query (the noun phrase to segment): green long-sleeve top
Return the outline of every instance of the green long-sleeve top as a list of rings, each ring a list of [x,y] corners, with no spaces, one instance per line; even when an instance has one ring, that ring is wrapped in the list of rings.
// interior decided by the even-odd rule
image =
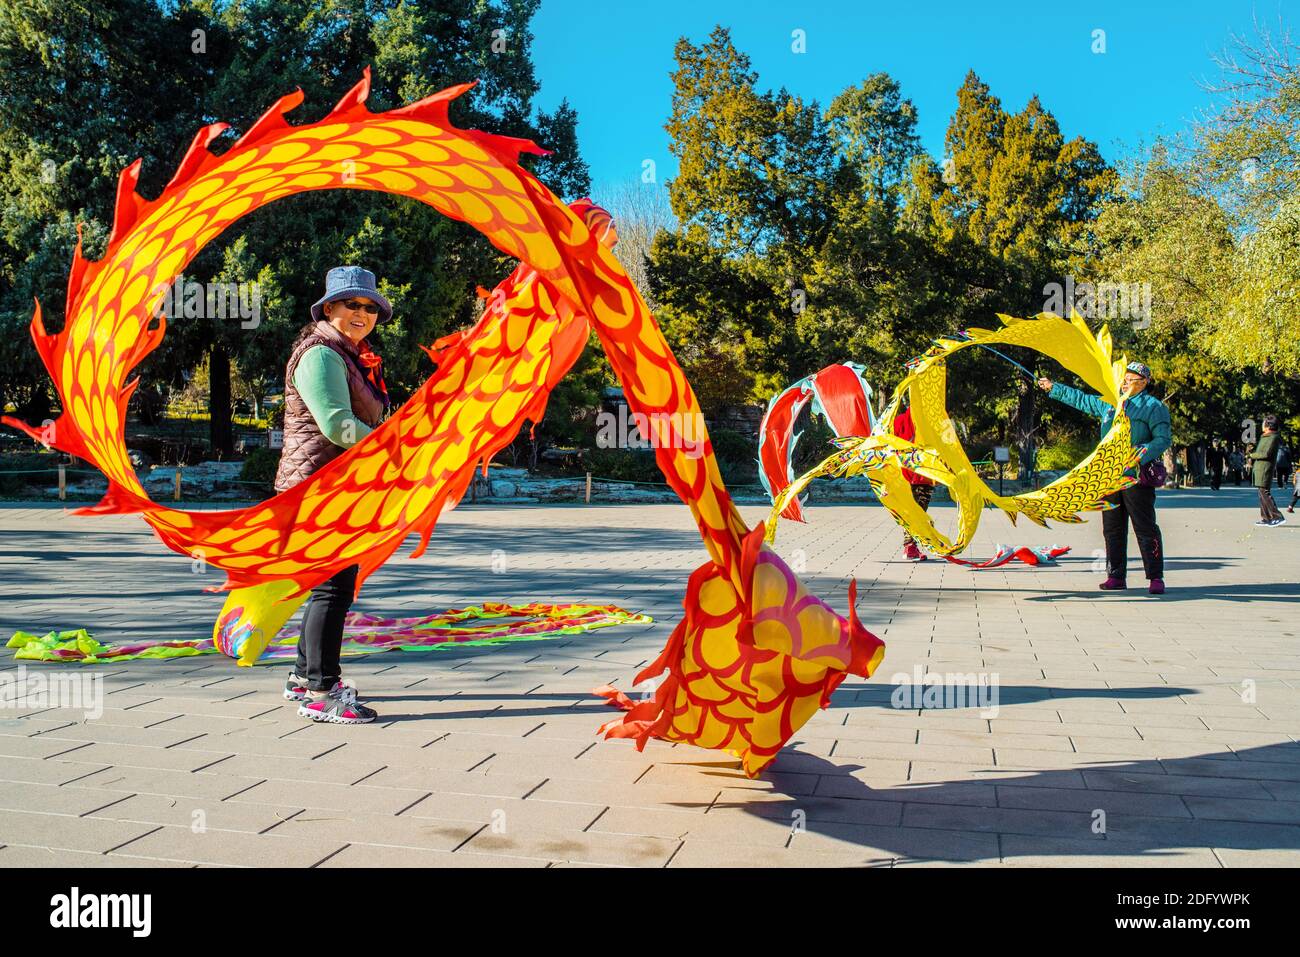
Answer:
[[[335,445],[348,449],[373,430],[353,414],[345,359],[326,345],[317,345],[306,350],[300,358],[294,372],[293,383],[324,436]]]
[[[1171,424],[1168,409],[1162,402],[1144,391],[1128,399],[1125,406],[1130,421],[1131,443],[1133,447],[1146,446],[1140,461],[1141,466],[1159,460],[1171,444]],[[1101,420],[1101,435],[1104,436],[1111,426],[1116,408],[1101,398],[1055,382],[1047,395],[1054,399]]]

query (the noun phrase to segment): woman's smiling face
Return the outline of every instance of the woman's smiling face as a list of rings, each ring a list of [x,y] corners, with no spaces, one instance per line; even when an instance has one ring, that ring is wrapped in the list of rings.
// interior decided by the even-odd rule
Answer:
[[[327,320],[336,329],[358,345],[375,327],[378,316],[378,305],[372,300],[363,296],[349,296],[325,304],[322,311]]]

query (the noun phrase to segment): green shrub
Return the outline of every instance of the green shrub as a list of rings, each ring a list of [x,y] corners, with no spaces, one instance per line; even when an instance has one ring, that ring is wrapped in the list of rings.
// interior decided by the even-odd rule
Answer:
[[[656,463],[652,450],[616,449],[589,449],[583,451],[583,465],[596,478],[664,485],[664,478]],[[757,483],[756,444],[741,434],[729,429],[714,429],[709,433],[715,456],[724,479],[729,484],[744,485]]]
[[[1096,441],[1080,436],[1061,438],[1041,448],[1037,456],[1036,463],[1038,471],[1068,470],[1076,465],[1092,452],[1096,445]]]
[[[250,482],[255,482],[269,486],[273,486],[280,458],[280,451],[263,447],[259,447],[252,450],[245,459],[240,474],[241,481]]]
[[[735,485],[755,484],[758,480],[757,461],[757,442],[742,434],[726,428],[718,428],[709,431],[712,446],[724,479],[727,483]]]
[[[60,456],[54,453],[40,452],[17,452],[0,455],[0,495],[13,496],[31,494],[35,487],[49,487],[57,484],[57,466]],[[74,479],[70,475],[69,482]]]
[[[821,416],[809,416],[805,414],[800,417],[800,424],[807,423],[802,429],[796,428],[798,440],[794,448],[793,473],[797,476],[813,468],[836,450],[834,443],[835,433]],[[754,457],[757,458],[757,439],[754,444]]]
[[[583,450],[583,463],[595,478],[599,478],[655,484],[664,484],[663,476],[656,463],[653,451],[645,450],[611,448]]]

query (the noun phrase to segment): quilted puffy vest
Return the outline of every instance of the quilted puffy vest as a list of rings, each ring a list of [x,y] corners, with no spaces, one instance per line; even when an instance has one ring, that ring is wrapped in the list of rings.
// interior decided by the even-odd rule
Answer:
[[[316,321],[296,342],[287,364],[285,375],[285,393],[284,442],[275,482],[277,493],[292,487],[346,451],[325,437],[292,381],[298,362],[309,349],[319,345],[327,346],[343,358],[347,374],[352,411],[358,420],[373,428],[379,425],[387,410],[384,394],[369,382],[356,345],[326,321]]]

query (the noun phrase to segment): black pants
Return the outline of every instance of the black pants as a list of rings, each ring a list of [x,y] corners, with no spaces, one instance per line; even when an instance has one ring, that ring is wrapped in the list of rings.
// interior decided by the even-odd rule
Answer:
[[[1105,541],[1108,577],[1125,581],[1127,574],[1128,525],[1131,521],[1142,558],[1146,577],[1152,579],[1163,579],[1163,548],[1161,531],[1156,521],[1155,504],[1156,493],[1153,487],[1133,486],[1108,496],[1105,500],[1117,506],[1102,513],[1103,533]]]
[[[916,502],[923,510],[927,511],[932,498],[934,486],[927,484],[911,484],[911,490],[913,497]],[[904,531],[904,546],[915,544],[915,540],[905,528]]]
[[[345,569],[313,589],[304,610],[300,638],[297,648],[296,676],[306,679],[307,687],[313,691],[329,691],[341,677],[340,656],[345,616],[353,601],[359,567],[355,565]]]
[[[1269,487],[1258,487],[1261,516],[1262,520],[1269,521],[1279,520],[1283,517],[1276,504]]]
[[[1222,472],[1221,467],[1216,467],[1211,469],[1210,477],[1212,490],[1219,490],[1221,486]]]

